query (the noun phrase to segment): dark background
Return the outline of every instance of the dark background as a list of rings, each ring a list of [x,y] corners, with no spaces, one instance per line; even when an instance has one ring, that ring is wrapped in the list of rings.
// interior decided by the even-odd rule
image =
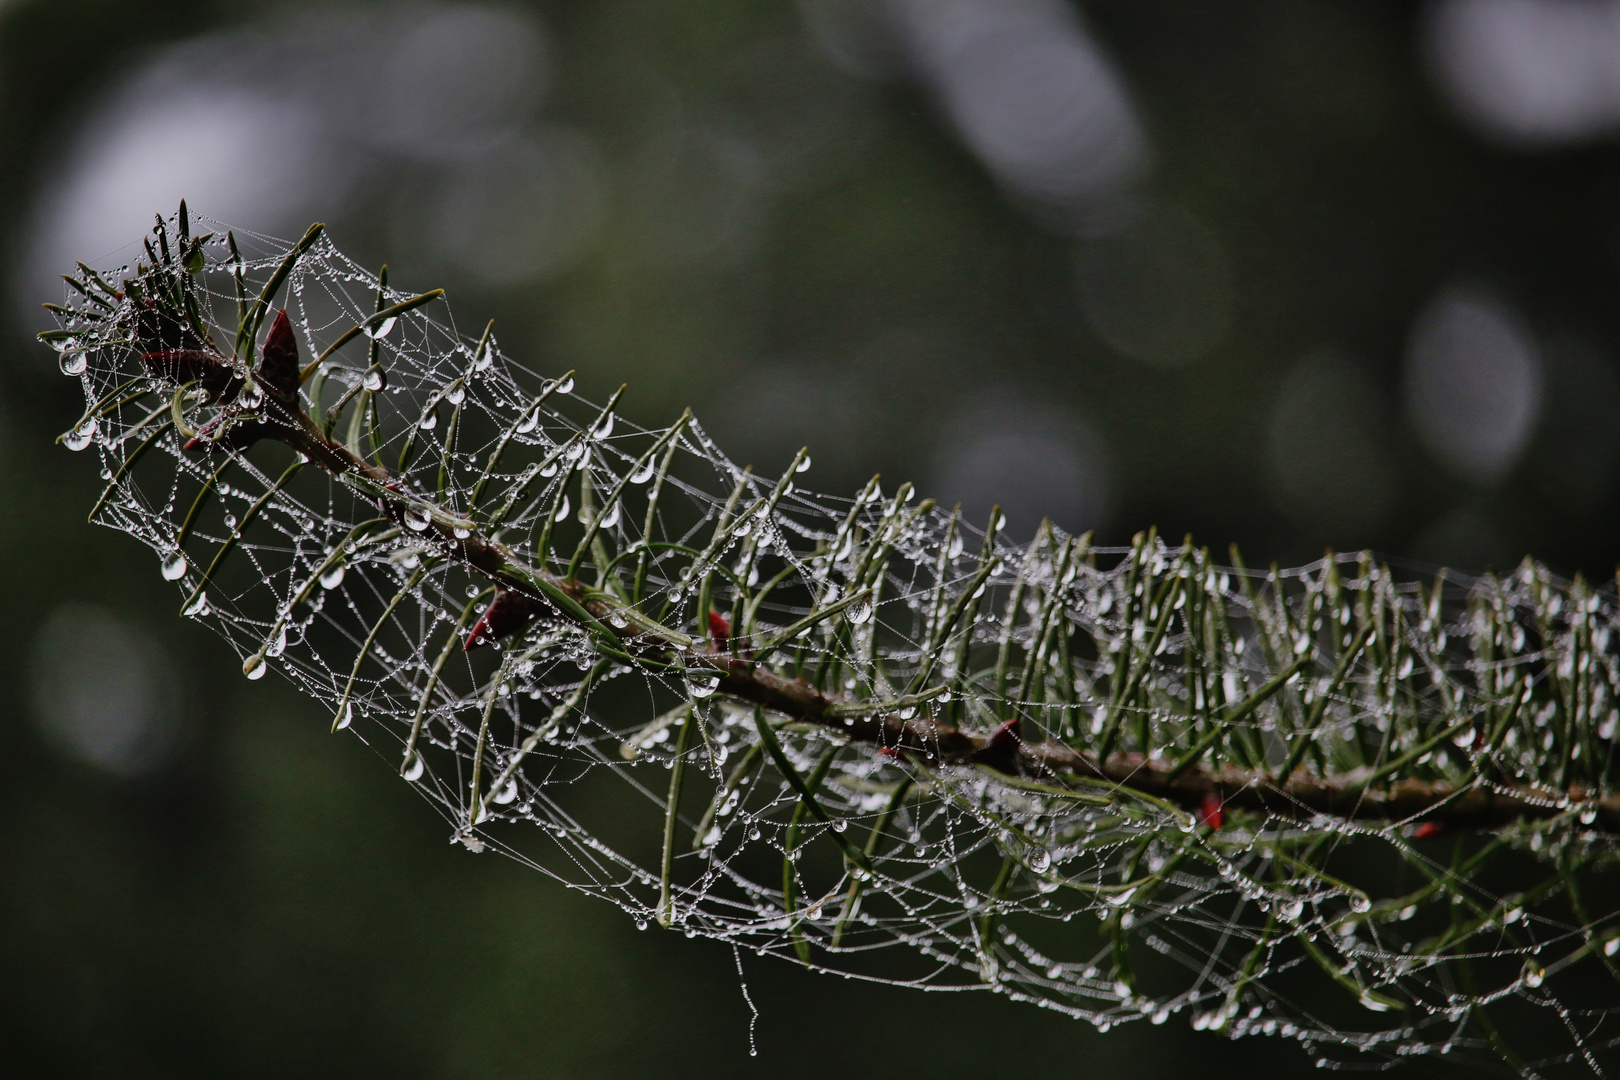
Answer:
[[[1442,3],[873,0],[361,4],[13,0],[0,4],[0,523],[0,1067],[13,1075],[842,1075],[1206,1076],[1304,1073],[1311,1063],[1292,1045],[1133,1024],[1109,1034],[983,994],[928,994],[827,978],[747,957],[760,1057],[749,1058],[748,1010],[727,948],[650,931],[511,862],[450,847],[445,827],[382,762],[274,680],[248,685],[219,641],[173,614],[179,599],[143,547],[82,522],[100,487],[90,463],[51,443],[83,403],[32,336],[58,273],[127,244],[179,199],[239,227],[286,236],[324,219],[338,245],[412,289],[445,285],[463,325],[496,317],[505,349],[543,372],[577,368],[582,392],[599,398],[628,380],[630,416],[665,423],[688,404],[731,456],[769,473],[809,443],[816,489],[848,493],[877,470],[981,516],[998,499],[1026,535],[1043,514],[1114,543],[1151,524],[1263,563],[1370,545],[1410,569],[1507,567],[1531,553],[1562,571],[1606,577],[1616,565],[1620,199],[1620,14],[1586,0],[1452,0]]]

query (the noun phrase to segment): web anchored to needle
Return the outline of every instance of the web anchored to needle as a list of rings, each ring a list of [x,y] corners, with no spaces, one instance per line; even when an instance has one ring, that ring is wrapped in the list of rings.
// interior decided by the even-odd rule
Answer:
[[[779,477],[759,477],[727,460],[689,413],[665,429],[641,429],[575,392],[572,376],[542,377],[503,353],[492,330],[461,334],[439,292],[405,293],[339,254],[318,225],[292,245],[190,217],[184,207],[155,227],[132,266],[77,272],[47,340],[86,390],[87,410],[61,441],[100,456],[107,488],[90,516],[146,543],[194,616],[232,643],[250,680],[275,670],[329,707],[335,726],[390,758],[472,851],[493,847],[651,923],[827,970],[932,989],[989,989],[1108,1027],[1134,1020],[1294,1039],[1325,1063],[1387,1064],[1426,1053],[1502,1063],[1522,1073],[1601,1072],[1620,1044],[1614,735],[1620,672],[1615,589],[1562,580],[1529,559],[1512,576],[1405,581],[1368,555],[1330,555],[1304,568],[1260,570],[1146,533],[1117,549],[1043,525],[1029,544],[1010,543],[998,513],[979,524],[875,478],[851,500],[806,492],[807,452]]]

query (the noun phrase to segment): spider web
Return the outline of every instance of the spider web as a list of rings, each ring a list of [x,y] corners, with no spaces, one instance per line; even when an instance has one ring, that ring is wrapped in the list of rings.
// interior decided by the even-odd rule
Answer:
[[[1528,1075],[1602,1074],[1616,1061],[1620,890],[1615,887],[1616,596],[1527,562],[1512,576],[1405,581],[1363,554],[1262,574],[1144,535],[1127,548],[1097,547],[1047,526],[1026,546],[875,481],[852,500],[805,491],[803,454],[783,477],[759,477],[729,461],[694,419],[647,431],[503,353],[495,337],[458,329],[442,299],[400,292],[317,236],[306,247],[185,217],[161,220],[139,264],[78,273],[49,339],[86,392],[87,412],[61,441],[99,456],[107,489],[91,518],[146,543],[183,598],[183,613],[218,630],[255,679],[274,669],[331,710],[335,728],[392,761],[470,850],[496,849],[633,917],[826,971],[933,990],[991,990],[1107,1028],[1134,1021],[1294,1039],[1323,1065],[1386,1068],[1415,1055],[1447,1055]],[[386,467],[391,488],[329,473],[271,438],[234,448],[218,433],[255,415],[263,390],[243,379],[221,400],[155,372],[129,334],[144,302],[189,304],[223,357],[261,291],[284,269],[279,289],[309,375],[298,403],[358,458]],[[594,582],[611,630],[552,605],[487,647],[466,649],[498,588],[454,548],[475,531],[532,566]],[[838,706],[817,718],[755,706],[694,658],[706,647],[749,658]],[[974,756],[879,748],[860,734],[876,717],[915,730],[977,734]],[[1074,767],[1033,775],[995,762],[1039,746],[1068,748]],[[658,626],[662,652],[603,645]]]

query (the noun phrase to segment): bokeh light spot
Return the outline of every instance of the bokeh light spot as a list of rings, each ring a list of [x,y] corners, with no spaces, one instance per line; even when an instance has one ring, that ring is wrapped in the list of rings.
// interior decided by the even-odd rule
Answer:
[[[180,698],[172,676],[172,662],[154,638],[101,606],[71,602],[57,609],[42,626],[35,639],[32,672],[32,698],[36,722],[45,738],[64,755],[120,776],[136,776],[159,768],[169,757],[180,729]]]
[[[1400,475],[1388,423],[1388,412],[1372,379],[1347,356],[1326,348],[1306,356],[1284,380],[1271,416],[1268,449],[1269,480],[1274,500],[1314,538],[1341,548],[1363,545],[1373,539],[1398,500]]]
[[[1409,341],[1405,379],[1406,407],[1415,430],[1437,459],[1454,472],[1479,484],[1500,479],[1516,462],[1532,432],[1540,409],[1542,382],[1541,358],[1528,328],[1506,303],[1486,290],[1465,284],[1444,288],[1417,320]]]
[[[1056,405],[1002,393],[971,408],[945,429],[947,434],[935,451],[933,495],[945,506],[960,502],[964,517],[980,525],[987,520],[992,506],[999,504],[1007,517],[1010,536],[1029,538],[1043,517],[1073,534],[1103,526],[1107,520],[1110,503],[1110,472],[1106,442],[1086,420]]]
[[[1232,275],[1225,249],[1214,233],[1184,208],[1164,205],[1133,215],[1128,224],[1112,234],[1081,241],[1077,258],[1077,282],[1081,307],[1092,330],[1122,355],[1159,365],[1176,366],[1198,360],[1219,345],[1228,329],[1233,301]]]

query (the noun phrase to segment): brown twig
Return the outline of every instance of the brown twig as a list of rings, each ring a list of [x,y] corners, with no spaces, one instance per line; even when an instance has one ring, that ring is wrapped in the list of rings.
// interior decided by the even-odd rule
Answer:
[[[706,670],[718,676],[717,693],[764,707],[794,721],[820,726],[894,756],[910,755],[933,766],[981,766],[1012,778],[1062,785],[1074,779],[1115,786],[1200,814],[1215,798],[1226,811],[1247,810],[1308,821],[1317,816],[1369,821],[1420,820],[1449,829],[1470,830],[1552,818],[1579,808],[1594,814],[1593,829],[1620,834],[1620,794],[1596,798],[1578,786],[1566,791],[1472,785],[1459,790],[1410,778],[1381,786],[1366,768],[1331,777],[1312,776],[1299,769],[1283,779],[1234,767],[1187,766],[1137,753],[1114,753],[1102,761],[1062,743],[1024,741],[1016,719],[989,735],[976,735],[923,715],[903,719],[897,712],[858,716],[834,715],[834,706],[849,703],[714,644],[702,643],[658,625],[618,599],[586,588],[580,582],[527,564],[474,529],[458,529],[435,517],[423,531],[446,555],[487,576],[500,587],[547,606],[607,640],[608,647],[632,660],[675,654],[684,668]],[[278,341],[283,312],[268,337],[260,378],[270,391],[258,413],[235,418],[228,406],[218,436],[194,438],[188,447],[242,452],[262,437],[282,442],[339,480],[355,483],[375,498],[383,514],[399,522],[416,504],[386,469],[360,459],[326,435],[298,406],[296,384],[285,379],[278,351],[291,343]],[[210,387],[225,387],[240,378],[226,358],[212,351],[148,353],[145,358],[152,373],[173,378],[178,370]],[[627,627],[614,634],[605,625],[622,617]]]

